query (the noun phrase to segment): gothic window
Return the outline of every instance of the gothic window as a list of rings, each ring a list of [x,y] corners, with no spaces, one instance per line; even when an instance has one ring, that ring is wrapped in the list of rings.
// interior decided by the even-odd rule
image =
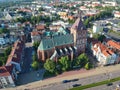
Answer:
[[[47,57],[47,52],[44,52],[44,55],[46,59]]]

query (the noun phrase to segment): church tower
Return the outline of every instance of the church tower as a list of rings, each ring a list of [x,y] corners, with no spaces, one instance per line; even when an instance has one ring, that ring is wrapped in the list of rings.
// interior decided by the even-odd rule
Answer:
[[[87,42],[87,31],[82,21],[81,13],[79,16],[73,25],[72,24],[71,30],[71,34],[73,34],[74,40],[74,45],[77,47],[78,55],[83,52],[85,52],[85,50]]]

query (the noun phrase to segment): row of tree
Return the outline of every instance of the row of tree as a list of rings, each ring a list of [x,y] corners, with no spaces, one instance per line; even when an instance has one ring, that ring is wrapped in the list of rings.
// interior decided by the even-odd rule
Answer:
[[[69,60],[67,56],[63,57],[62,57],[56,62],[52,60],[48,59],[46,61],[44,65],[44,69],[45,68],[47,72],[52,73],[54,73],[56,75],[66,71],[74,69],[74,67],[78,67],[79,65],[79,68],[84,68],[88,70],[88,69],[92,68],[92,64],[90,63],[88,58],[86,54],[82,53],[84,54],[79,55],[76,59],[72,60]]]
[[[38,24],[42,21],[44,21],[47,25],[48,27],[52,21],[60,20],[60,16],[56,14],[52,14],[54,15],[48,16],[44,15],[43,17],[42,15],[36,16],[24,17],[18,18],[14,21],[16,22],[20,22],[23,23],[27,21],[31,22],[33,25]]]
[[[112,14],[111,10],[107,10],[109,11],[103,11],[96,15],[88,17],[84,22],[84,24],[87,28],[92,26],[90,22],[96,20],[98,20],[102,18],[111,17],[112,15]]]

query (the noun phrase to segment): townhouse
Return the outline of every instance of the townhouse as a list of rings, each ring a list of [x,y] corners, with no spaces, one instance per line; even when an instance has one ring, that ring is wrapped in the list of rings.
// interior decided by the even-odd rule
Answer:
[[[12,50],[9,56],[8,57],[7,61],[5,66],[0,67],[0,88],[4,88],[13,87],[15,86],[15,82],[18,78],[18,74],[21,72],[22,68],[21,67],[23,63],[24,55],[24,46],[25,48],[24,43],[26,43],[22,40],[19,40],[15,42],[12,48]]]
[[[93,54],[99,62],[101,66],[102,65],[106,65],[113,64],[116,62],[117,58],[117,57],[116,53],[111,50],[106,46],[100,42],[96,43],[92,46],[92,48]]]

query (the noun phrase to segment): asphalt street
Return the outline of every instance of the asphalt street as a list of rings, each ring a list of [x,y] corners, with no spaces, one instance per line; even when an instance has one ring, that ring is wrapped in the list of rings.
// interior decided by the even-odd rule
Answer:
[[[31,71],[31,66],[30,66],[32,62],[32,54],[33,48],[31,44],[32,43],[26,43],[25,54],[24,60],[22,68],[22,73],[27,73]]]
[[[77,81],[65,83],[59,82],[61,83],[56,83],[48,85],[42,86],[43,87],[38,87],[30,89],[31,90],[64,90],[69,89],[73,87],[72,85],[77,84],[86,85],[92,83],[98,82],[109,79],[113,78],[118,77],[120,76],[120,71],[118,72],[119,71],[111,73],[110,73],[106,71],[106,73],[94,76],[83,78],[82,78]],[[112,87],[111,86],[107,87],[106,85],[104,85],[100,86],[101,89],[100,90],[104,90],[102,89],[107,90],[112,90],[114,89],[109,89],[110,87],[112,88],[116,88],[114,87]],[[98,90],[98,89],[95,88],[94,90]],[[93,90],[94,89],[87,89],[89,90]],[[103,89],[105,88],[109,88],[107,89]]]
[[[99,86],[86,89],[84,90],[116,90],[117,86],[117,84],[120,84],[120,81],[116,81],[118,82],[114,82],[113,85],[109,86],[107,86],[107,84]],[[120,88],[118,89],[120,90]]]

